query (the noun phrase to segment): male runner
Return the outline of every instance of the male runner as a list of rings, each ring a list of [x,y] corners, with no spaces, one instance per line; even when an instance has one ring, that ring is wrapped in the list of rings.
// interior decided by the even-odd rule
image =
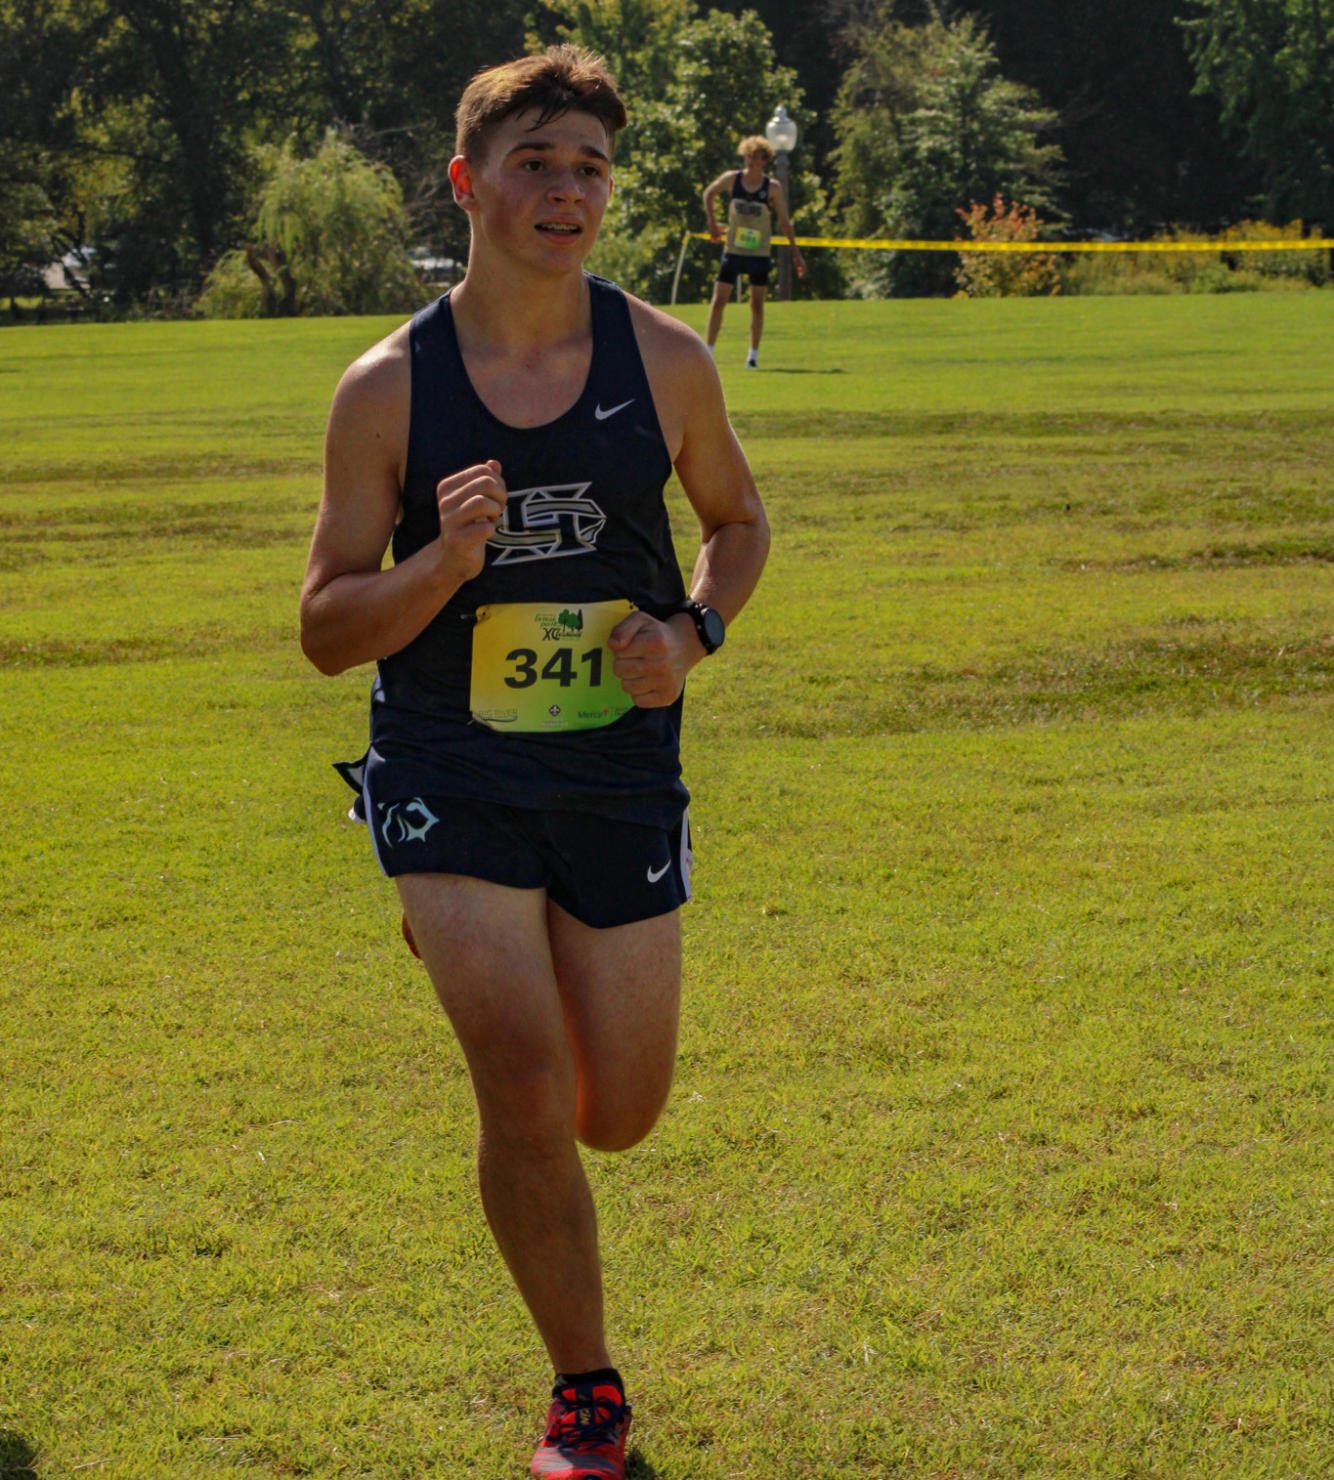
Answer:
[[[757,582],[769,547],[765,515],[703,344],[681,324],[583,271],[611,191],[611,146],[627,115],[599,59],[568,45],[479,73],[462,95],[450,181],[472,230],[464,281],[354,362],[336,390],[327,433],[325,486],[302,596],[302,648],[323,673],[376,659],[369,752],[355,773],[379,865],[397,883],[408,939],[419,950],[466,1057],[479,1112],[479,1178],[485,1215],[557,1372],[547,1428],[530,1473],[573,1480],[622,1476],[629,1407],[606,1341],[595,1212],[576,1144],[616,1151],[642,1140],[662,1110],[674,1068],[680,973],[679,907],[689,896],[690,843],[677,745],[686,673],[717,648]],[[669,534],[663,489],[674,465],[702,536],[688,598]]]
[[[741,275],[748,277],[750,288],[750,343],[745,367],[758,369],[758,353],[763,330],[764,307],[771,262],[772,217],[776,216],[780,230],[787,236],[798,276],[805,276],[805,263],[796,240],[780,182],[766,173],[774,152],[765,137],[753,136],[742,140],[737,149],[744,162],[743,169],[724,172],[705,189],[703,199],[709,235],[713,241],[726,241],[710,305],[705,338],[711,354],[717,341],[725,308]],[[728,200],[726,234],[717,221],[714,200],[726,191]]]

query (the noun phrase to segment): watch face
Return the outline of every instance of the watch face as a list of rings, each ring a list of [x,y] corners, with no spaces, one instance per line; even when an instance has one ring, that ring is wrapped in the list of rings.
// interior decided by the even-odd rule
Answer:
[[[709,607],[702,607],[700,611],[703,633],[706,641],[711,649],[716,649],[722,645],[725,637],[725,625],[723,619],[717,611]]]

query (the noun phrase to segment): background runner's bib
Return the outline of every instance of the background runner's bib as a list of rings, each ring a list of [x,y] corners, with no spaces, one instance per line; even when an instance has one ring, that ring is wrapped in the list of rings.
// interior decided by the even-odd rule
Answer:
[[[473,631],[470,706],[473,719],[494,729],[519,732],[550,732],[596,729],[610,724],[635,707],[612,671],[612,656],[606,644],[614,627],[637,608],[626,599],[579,604],[541,603],[503,603],[478,607]]]
[[[767,204],[733,195],[729,203],[728,226],[725,250],[732,254],[769,257],[771,249],[771,211]]]

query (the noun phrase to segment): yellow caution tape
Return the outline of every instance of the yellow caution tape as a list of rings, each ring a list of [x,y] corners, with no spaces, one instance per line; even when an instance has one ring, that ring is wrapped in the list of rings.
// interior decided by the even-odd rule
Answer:
[[[958,253],[1070,253],[1162,252],[1170,253],[1288,251],[1334,248],[1334,238],[1258,240],[1202,240],[1106,242],[1014,241],[942,241],[899,239],[854,239],[811,237],[796,237],[799,247],[912,251],[948,251]],[[708,233],[690,233],[696,239],[710,241]]]

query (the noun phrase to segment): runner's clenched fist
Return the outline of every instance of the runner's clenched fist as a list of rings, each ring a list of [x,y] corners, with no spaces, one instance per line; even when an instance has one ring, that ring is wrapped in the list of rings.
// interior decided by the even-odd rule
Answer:
[[[459,471],[439,481],[436,490],[440,524],[440,540],[447,563],[461,584],[479,575],[485,564],[485,543],[494,533],[504,515],[507,493],[500,462],[492,459]]]

